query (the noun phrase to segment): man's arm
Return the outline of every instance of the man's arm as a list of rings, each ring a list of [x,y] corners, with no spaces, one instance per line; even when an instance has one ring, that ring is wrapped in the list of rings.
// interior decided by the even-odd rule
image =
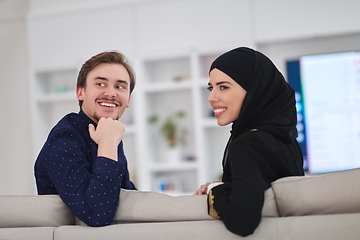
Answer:
[[[97,128],[95,136],[101,136],[97,139],[100,144],[104,144],[104,151],[98,150],[99,156],[89,162],[87,159],[91,154],[92,149],[89,149],[81,136],[76,132],[69,130],[62,130],[50,135],[46,146],[39,155],[41,159],[42,169],[50,179],[62,199],[73,213],[82,221],[91,226],[100,226],[107,225],[111,223],[118,205],[121,185],[124,176],[128,176],[126,163],[118,162],[117,156],[111,155],[111,153],[117,153],[118,146],[114,149],[109,148],[108,142],[103,137],[107,135],[100,132],[101,128]],[[113,132],[117,139],[122,138],[122,134],[117,134],[111,127],[108,132]],[[103,156],[99,155],[103,152]]]

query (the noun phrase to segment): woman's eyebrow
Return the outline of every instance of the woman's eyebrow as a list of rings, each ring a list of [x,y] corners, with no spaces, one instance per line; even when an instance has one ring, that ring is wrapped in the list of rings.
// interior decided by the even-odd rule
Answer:
[[[232,85],[230,84],[232,83],[225,81],[220,81],[222,82],[218,82],[214,85],[228,84]],[[213,84],[209,83],[208,82],[208,86],[211,86]]]
[[[226,81],[220,81],[222,82],[217,82],[216,85],[226,84],[230,84],[231,86],[231,83]]]
[[[223,82],[218,82],[214,85],[228,84],[232,85],[230,84],[232,83],[225,81],[221,81]],[[211,83],[208,83],[208,86],[211,86]]]

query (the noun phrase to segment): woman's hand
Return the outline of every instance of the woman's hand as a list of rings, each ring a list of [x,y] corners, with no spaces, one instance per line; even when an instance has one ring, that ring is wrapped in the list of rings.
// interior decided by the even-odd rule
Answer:
[[[202,185],[201,185],[199,189],[195,191],[193,195],[206,195],[207,193],[207,188],[210,184],[210,182],[208,182],[206,183]]]

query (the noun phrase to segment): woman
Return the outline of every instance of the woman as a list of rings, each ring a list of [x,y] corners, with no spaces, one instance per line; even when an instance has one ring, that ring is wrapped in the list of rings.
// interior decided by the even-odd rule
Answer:
[[[264,201],[264,191],[269,188],[272,182],[283,177],[304,175],[303,168],[303,160],[301,150],[296,140],[297,134],[296,126],[297,120],[295,105],[294,91],[287,83],[282,75],[268,58],[261,53],[251,49],[242,47],[230,51],[222,55],[215,60],[210,68],[209,93],[208,101],[213,108],[217,123],[221,126],[232,123],[231,136],[226,147],[223,160],[223,177],[221,183],[207,183],[203,185],[196,191],[195,195],[208,194],[208,207],[210,215],[223,221],[228,230],[243,237],[252,234],[260,222],[262,209]]]

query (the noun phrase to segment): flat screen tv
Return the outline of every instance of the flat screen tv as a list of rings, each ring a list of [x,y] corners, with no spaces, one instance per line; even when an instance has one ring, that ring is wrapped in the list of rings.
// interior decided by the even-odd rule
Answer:
[[[304,169],[310,173],[324,173],[351,169],[360,167],[360,51],[354,51],[350,52],[345,52],[303,56],[298,59],[286,61],[287,79],[289,83],[294,89],[296,93],[296,106],[298,117],[298,122],[297,127],[299,134],[297,139],[303,152],[304,158]]]

